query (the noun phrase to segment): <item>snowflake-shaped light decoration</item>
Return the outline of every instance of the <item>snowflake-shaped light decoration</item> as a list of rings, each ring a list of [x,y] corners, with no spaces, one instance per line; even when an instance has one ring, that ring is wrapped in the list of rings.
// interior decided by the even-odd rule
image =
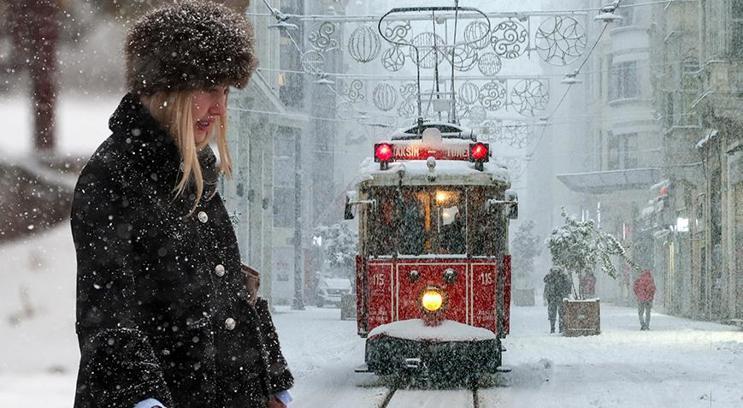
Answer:
[[[388,48],[383,52],[381,57],[384,68],[389,71],[394,72],[398,71],[404,67],[405,63],[405,55],[400,46],[393,46]]]
[[[493,52],[489,52],[481,55],[478,60],[478,69],[483,75],[487,77],[491,77],[497,74],[501,70],[502,66],[501,58]]]
[[[501,131],[503,142],[507,143],[509,146],[520,149],[526,147],[528,143],[530,134],[530,129],[527,123],[520,121],[504,121],[501,126]]]
[[[511,98],[510,105],[519,113],[523,115],[534,116],[536,111],[540,111],[545,110],[549,101],[549,93],[547,85],[544,81],[533,79],[524,79],[511,88]]]
[[[506,103],[507,91],[505,84],[501,81],[497,80],[493,80],[484,84],[480,89],[479,98],[481,105],[490,111],[495,111],[504,107]]]
[[[487,116],[487,112],[483,106],[477,105],[469,106],[463,118],[461,119],[466,119],[472,127],[478,127],[482,122],[486,120]]]
[[[354,79],[349,83],[344,82],[343,85],[342,92],[348,99],[350,101],[354,103],[362,101],[366,99],[365,85],[363,81],[358,79]]]
[[[379,55],[381,47],[381,42],[377,31],[368,25],[362,25],[355,29],[349,38],[347,46],[349,54],[355,61],[362,63],[367,63],[373,60]]]
[[[527,28],[518,20],[512,18],[500,22],[492,31],[492,35],[490,40],[493,48],[497,55],[503,58],[512,59],[517,58],[527,51],[528,47],[529,34]]]
[[[478,50],[486,48],[490,42],[488,32],[489,28],[487,23],[480,21],[473,21],[466,26],[464,30],[464,38],[466,43]]]
[[[325,21],[320,24],[316,31],[309,34],[309,41],[312,47],[320,51],[326,52],[339,47],[339,40],[333,36],[337,30],[335,23],[329,21]]]
[[[304,71],[311,74],[316,75],[320,75],[324,73],[325,57],[320,51],[316,50],[309,50],[304,52],[300,58],[300,63]]]
[[[414,82],[409,82],[401,84],[399,90],[400,94],[403,98],[407,98],[411,96],[414,96],[417,92],[417,84]]]
[[[399,22],[391,21],[387,23],[384,32],[384,37],[393,42],[405,43],[408,36],[411,30],[411,25],[410,21],[405,21]]]
[[[466,81],[460,86],[458,95],[457,96],[458,102],[463,105],[472,105],[478,102],[479,94],[479,90],[478,86],[474,83],[470,81]]]
[[[535,35],[535,47],[537,52],[544,61],[550,64],[560,66],[568,65],[575,61],[584,53],[586,46],[586,40],[585,29],[575,18],[567,16],[556,16],[545,19],[539,26]]]
[[[418,51],[418,64],[421,68],[430,69],[447,59],[446,46],[445,40],[437,34],[430,32],[422,32],[414,37],[409,52],[409,57],[416,63],[416,52],[416,47]]]
[[[409,96],[403,100],[398,108],[398,115],[402,118],[409,118],[417,116],[417,97],[414,95]]]
[[[373,103],[379,110],[384,111],[389,111],[393,109],[397,101],[397,93],[395,89],[392,85],[385,83],[380,83],[374,88],[373,93]]]
[[[498,120],[489,119],[482,122],[479,127],[479,132],[483,139],[491,143],[497,143],[499,139],[499,136],[501,128],[501,122],[502,121]]]
[[[502,124],[502,120],[487,120],[482,123],[482,133],[487,136],[488,142],[495,144],[506,144],[506,141],[504,139],[504,134]]]
[[[472,69],[478,61],[478,54],[476,49],[466,44],[461,44],[453,48],[453,55],[450,53],[446,53],[447,59],[458,71],[468,71]]]

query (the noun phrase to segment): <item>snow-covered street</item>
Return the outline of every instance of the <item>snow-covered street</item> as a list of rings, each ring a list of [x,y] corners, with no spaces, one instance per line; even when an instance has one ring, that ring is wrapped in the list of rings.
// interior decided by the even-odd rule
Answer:
[[[547,334],[546,307],[517,307],[512,309],[513,332],[506,342],[505,364],[514,370],[500,376],[495,387],[479,390],[480,407],[710,407],[739,407],[743,402],[743,391],[739,386],[743,381],[743,332],[731,327],[654,314],[651,332],[640,331],[635,309],[602,304],[602,332],[601,336],[570,338]],[[310,407],[379,406],[386,392],[370,374],[353,374],[353,367],[361,362],[363,357],[363,341],[353,337],[355,322],[339,321],[339,311],[335,309],[311,309],[304,312],[282,310],[275,315],[287,356],[298,378],[296,407]],[[452,393],[453,400],[447,399],[446,391],[416,391],[418,407],[453,407],[461,403],[461,393]]]
[[[743,405],[743,331],[733,327],[654,314],[650,332],[640,331],[635,309],[603,304],[601,313],[602,335],[592,337],[570,338],[548,334],[545,306],[512,308],[512,333],[506,342],[505,363],[514,370],[498,378],[494,387],[479,390],[480,407],[739,407]],[[71,407],[78,354],[74,332],[74,257],[68,225],[63,225],[34,240],[0,247],[0,256],[4,263],[0,293],[2,310],[15,313],[22,310],[19,294],[20,287],[29,287],[28,298],[35,311],[33,316],[11,326],[10,316],[4,315],[0,325],[0,407],[20,406],[46,408]],[[352,369],[363,361],[364,341],[355,335],[355,321],[341,321],[339,309],[309,307],[304,311],[294,311],[279,305],[274,315],[285,354],[296,378],[293,407],[377,407],[386,396],[386,388],[372,374],[355,374]],[[449,407],[467,405],[460,391],[402,391],[398,396],[420,407]]]

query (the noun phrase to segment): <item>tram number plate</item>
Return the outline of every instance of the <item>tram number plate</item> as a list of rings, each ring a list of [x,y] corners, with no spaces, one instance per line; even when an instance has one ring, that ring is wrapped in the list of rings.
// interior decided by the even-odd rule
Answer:
[[[368,302],[368,329],[370,330],[382,324],[389,323],[392,319],[393,315],[392,298],[392,283],[393,263],[384,263],[376,264],[370,263],[368,266],[368,281],[369,285],[368,290],[369,297]]]
[[[473,325],[486,328],[493,331],[497,329],[496,291],[497,271],[497,265],[494,263],[486,264],[472,264],[472,269],[474,281],[472,290],[473,294],[472,301],[472,315]]]

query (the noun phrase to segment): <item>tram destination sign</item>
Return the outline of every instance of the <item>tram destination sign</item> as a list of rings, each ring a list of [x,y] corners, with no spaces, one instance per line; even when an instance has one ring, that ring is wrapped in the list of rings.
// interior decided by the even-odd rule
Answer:
[[[470,150],[468,145],[464,144],[442,145],[433,147],[421,144],[394,144],[392,147],[394,160],[426,160],[429,156],[439,160],[470,160]]]

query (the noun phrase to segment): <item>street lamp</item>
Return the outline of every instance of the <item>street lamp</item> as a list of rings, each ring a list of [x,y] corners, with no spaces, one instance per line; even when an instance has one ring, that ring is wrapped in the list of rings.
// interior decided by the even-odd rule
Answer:
[[[268,28],[276,28],[282,30],[297,30],[298,26],[296,24],[285,22],[287,21],[278,21],[277,23],[271,24],[268,25]]]
[[[319,78],[313,82],[316,84],[321,85],[333,85],[336,83],[335,82],[329,79],[327,74],[325,73],[320,73],[318,76]]]
[[[581,79],[577,78],[578,73],[576,70],[575,72],[569,73],[565,75],[561,82],[563,84],[569,85],[573,85],[578,83],[582,83]]]
[[[600,13],[596,16],[594,18],[595,21],[600,21],[606,23],[611,23],[622,19],[623,17],[614,13],[619,6],[619,0],[615,0],[613,3],[606,5],[600,9]]]

